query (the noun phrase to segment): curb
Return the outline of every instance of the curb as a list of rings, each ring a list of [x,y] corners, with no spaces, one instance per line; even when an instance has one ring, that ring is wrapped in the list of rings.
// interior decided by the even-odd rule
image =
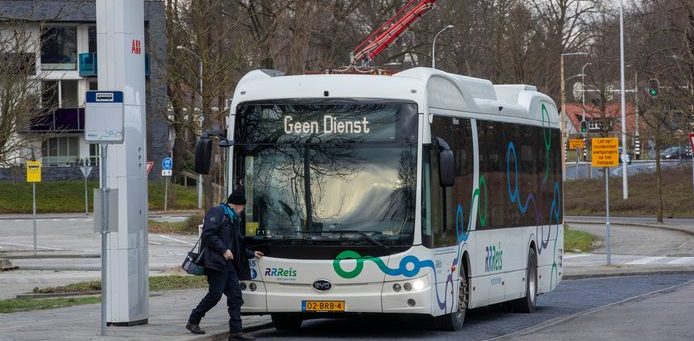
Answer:
[[[694,273],[694,268],[673,268],[671,269],[655,269],[645,270],[625,271],[603,272],[602,273],[598,272],[579,274],[562,275],[562,280],[573,280],[594,278],[621,277],[635,276],[654,275],[661,275],[684,274]]]
[[[202,341],[214,341],[227,340],[229,336],[229,332],[222,332],[220,333],[210,334],[194,338],[191,340]],[[270,320],[269,322],[265,322],[255,325],[243,328],[243,332],[252,332],[260,330],[267,329],[273,327],[273,324]]]
[[[610,224],[613,225],[641,227],[657,228],[676,232],[680,232],[688,235],[694,237],[694,231],[689,230],[670,225],[662,224],[648,224],[625,222],[615,221],[611,221]],[[605,222],[591,221],[564,220],[564,223],[571,224],[601,225],[605,225]]]

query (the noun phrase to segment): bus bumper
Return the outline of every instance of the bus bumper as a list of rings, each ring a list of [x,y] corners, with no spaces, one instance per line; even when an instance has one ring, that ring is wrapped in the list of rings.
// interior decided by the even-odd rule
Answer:
[[[283,283],[254,281],[245,281],[242,289],[244,303],[242,307],[242,313],[247,314],[280,313],[304,313],[305,301],[344,301],[344,313],[391,313],[414,314],[431,314],[432,307],[431,300],[433,296],[431,283],[426,275],[421,278],[373,283],[336,284],[329,290],[321,293],[308,284]]]

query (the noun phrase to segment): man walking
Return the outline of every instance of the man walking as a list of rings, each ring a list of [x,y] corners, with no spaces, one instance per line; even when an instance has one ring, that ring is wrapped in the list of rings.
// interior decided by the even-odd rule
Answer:
[[[208,292],[191,314],[185,327],[194,334],[202,334],[206,333],[198,326],[201,320],[220,300],[223,293],[227,298],[230,334],[229,340],[254,340],[254,337],[242,333],[242,327],[240,309],[243,303],[239,280],[249,279],[249,257],[261,258],[263,253],[246,249],[243,243],[240,227],[240,214],[244,211],[246,202],[244,189],[236,189],[229,196],[227,202],[209,210],[204,218],[201,246],[204,260],[205,272],[209,286]]]

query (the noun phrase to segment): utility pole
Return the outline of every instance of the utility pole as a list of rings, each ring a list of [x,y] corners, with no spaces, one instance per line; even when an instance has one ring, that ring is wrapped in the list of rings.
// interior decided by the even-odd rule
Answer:
[[[566,181],[566,150],[567,136],[568,138],[566,123],[567,118],[566,109],[566,92],[565,87],[564,64],[564,56],[583,55],[589,54],[585,52],[566,52],[560,54],[560,94],[561,92],[560,105],[561,109],[560,116],[561,127],[562,143],[562,181]]]

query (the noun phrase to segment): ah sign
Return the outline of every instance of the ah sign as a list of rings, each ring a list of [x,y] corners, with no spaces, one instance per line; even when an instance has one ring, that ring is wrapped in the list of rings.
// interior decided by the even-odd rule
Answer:
[[[140,55],[142,51],[141,46],[141,41],[137,39],[133,39],[132,42],[131,53],[133,54]]]

